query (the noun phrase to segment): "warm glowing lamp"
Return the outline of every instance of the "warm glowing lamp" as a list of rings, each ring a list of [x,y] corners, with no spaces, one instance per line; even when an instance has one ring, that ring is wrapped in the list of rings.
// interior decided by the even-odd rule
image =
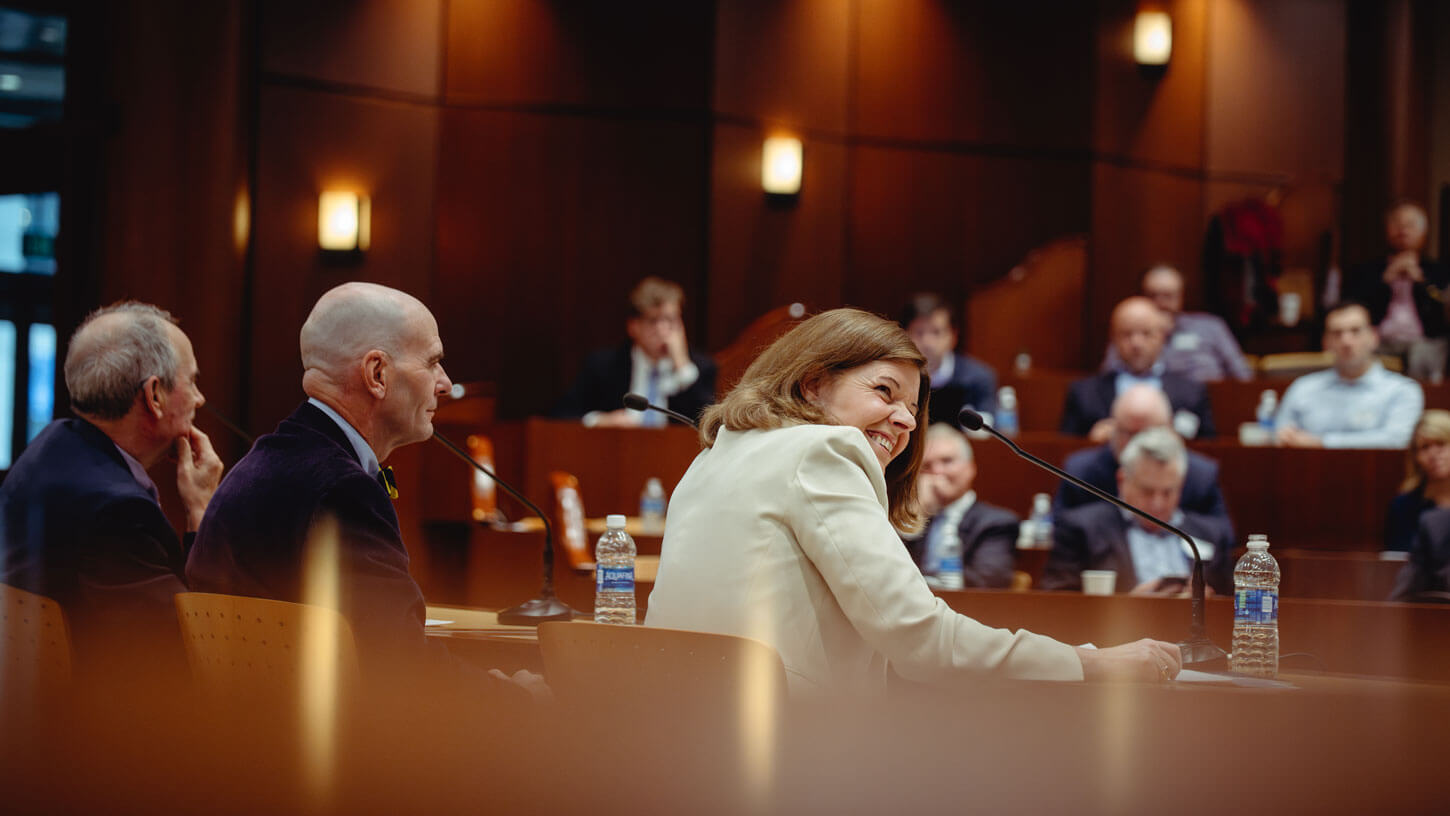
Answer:
[[[1170,59],[1172,47],[1172,25],[1170,16],[1166,11],[1156,10],[1140,10],[1136,16],[1134,26],[1133,49],[1135,61],[1142,66],[1160,67],[1167,65]]]
[[[799,139],[790,137],[772,137],[765,140],[763,148],[762,173],[762,186],[766,193],[776,195],[794,195],[799,193],[801,186],[803,164],[802,159],[802,144]]]
[[[370,199],[366,196],[351,192],[323,192],[319,199],[318,241],[321,249],[329,251],[364,251],[368,249],[370,238]]]

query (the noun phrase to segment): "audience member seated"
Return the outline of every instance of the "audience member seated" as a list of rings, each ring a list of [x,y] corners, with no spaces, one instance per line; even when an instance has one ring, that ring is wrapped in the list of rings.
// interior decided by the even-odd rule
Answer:
[[[1068,456],[1062,467],[1065,471],[1110,494],[1117,495],[1119,458],[1128,442],[1139,433],[1150,428],[1169,427],[1171,410],[1166,398],[1160,390],[1148,385],[1135,385],[1124,391],[1112,404],[1113,434],[1109,441],[1099,446],[1078,451]],[[1233,527],[1219,482],[1219,464],[1212,459],[1190,450],[1187,454],[1187,470],[1178,505],[1185,511],[1222,520],[1233,539]],[[1088,504],[1103,503],[1101,499],[1063,480],[1059,485],[1054,501],[1053,514],[1057,516],[1069,509]]]
[[[917,488],[929,391],[924,358],[901,327],[859,310],[838,308],[809,318],[765,349],[722,402],[706,410],[700,431],[705,446],[676,487],[670,503],[658,574],[648,604],[647,625],[757,638],[780,652],[792,692],[883,693],[891,673],[909,681],[966,690],[984,674],[1012,678],[1071,680],[1113,678],[1148,681],[1171,679],[1182,664],[1177,645],[1146,639],[1102,650],[1081,649],[1023,630],[992,629],[958,613],[932,593],[896,533],[920,527]]]
[[[996,413],[997,375],[988,365],[970,356],[956,353],[958,333],[953,323],[953,309],[937,294],[923,293],[914,296],[903,308],[899,322],[926,359],[931,391],[929,406],[930,421],[958,424],[957,415],[964,406],[988,413]]]
[[[1300,376],[1286,389],[1275,419],[1277,444],[1295,447],[1360,448],[1406,448],[1424,403],[1423,391],[1414,380],[1386,370],[1375,356],[1377,338],[1364,305],[1351,301],[1338,304],[1326,313],[1323,345],[1334,357],[1334,368]]]
[[[1450,602],[1450,508],[1433,508],[1422,515],[1408,561],[1398,575],[1389,600],[1416,602]]]
[[[1105,372],[1072,384],[1067,395],[1060,430],[1068,434],[1087,437],[1095,443],[1106,442],[1112,435],[1111,405],[1117,394],[1136,384],[1149,384],[1163,390],[1173,409],[1172,425],[1184,438],[1212,438],[1215,432],[1207,390],[1202,383],[1167,371],[1161,358],[1169,322],[1168,317],[1149,299],[1139,296],[1124,299],[1113,311],[1110,330],[1111,342],[1123,364],[1122,370]]]
[[[1400,202],[1386,213],[1386,236],[1390,251],[1384,260],[1354,267],[1346,277],[1344,297],[1365,304],[1369,312],[1370,323],[1377,327],[1379,338],[1378,353],[1400,356],[1410,377],[1438,382],[1445,373],[1448,335],[1446,292],[1450,287],[1450,269],[1430,261],[1421,254],[1426,241],[1428,221],[1424,209],[1412,202]]]
[[[4,583],[55,599],[67,616],[77,658],[83,666],[124,661],[133,668],[149,668],[150,660],[164,661],[158,668],[183,669],[184,659],[172,596],[187,590],[183,578],[185,548],[159,506],[157,488],[147,472],[169,457],[175,462],[177,487],[186,512],[186,544],[191,540],[221,476],[222,464],[204,433],[193,426],[194,413],[205,401],[197,385],[198,369],[192,346],[169,313],[148,304],[129,302],[106,307],[90,315],[72,335],[64,364],[64,377],[76,418],[55,420],[42,430],[14,463],[0,490],[0,562]]]
[[[929,517],[921,535],[903,535],[903,540],[930,585],[939,586],[935,579],[941,565],[941,555],[952,538],[960,544],[964,587],[1006,588],[1011,584],[1015,560],[1015,545],[1020,519],[1010,511],[979,501],[972,488],[977,472],[970,443],[962,432],[946,423],[930,425],[926,435],[926,444],[917,487],[923,512]]]
[[[1165,347],[1161,355],[1165,372],[1179,375],[1201,382],[1212,382],[1231,378],[1245,382],[1253,377],[1252,371],[1237,341],[1222,318],[1206,312],[1183,312],[1185,283],[1182,274],[1173,266],[1159,265],[1148,270],[1142,281],[1142,294],[1150,299],[1169,316],[1171,324]],[[1115,346],[1109,343],[1102,370],[1115,372],[1126,370],[1123,361]]]
[[[1188,589],[1194,557],[1185,541],[1138,516],[1102,501],[1067,511],[1054,520],[1054,542],[1039,585],[1045,589],[1080,590],[1083,570],[1116,570],[1116,591],[1139,595],[1176,595]],[[1119,494],[1125,501],[1173,524],[1195,539],[1204,562],[1207,588],[1222,594],[1232,593],[1232,536],[1226,525],[1219,519],[1183,511],[1178,503],[1187,467],[1186,450],[1181,440],[1169,429],[1159,427],[1137,434],[1124,449],[1118,474]]]
[[[1402,492],[1391,500],[1387,511],[1384,546],[1386,550],[1408,552],[1411,548],[1422,516],[1433,508],[1450,506],[1450,412],[1438,409],[1427,410],[1415,427],[1411,443],[1406,452],[1407,477],[1401,488]]]
[[[586,357],[576,381],[552,411],[558,418],[581,418],[586,426],[614,427],[663,426],[670,420],[663,414],[655,411],[640,412],[621,407],[623,395],[630,392],[642,394],[653,404],[666,407],[695,419],[714,398],[716,366],[708,356],[693,350],[687,344],[682,315],[684,292],[678,284],[652,277],[643,279],[630,293],[632,316],[625,322],[629,341],[616,347],[597,350]]]

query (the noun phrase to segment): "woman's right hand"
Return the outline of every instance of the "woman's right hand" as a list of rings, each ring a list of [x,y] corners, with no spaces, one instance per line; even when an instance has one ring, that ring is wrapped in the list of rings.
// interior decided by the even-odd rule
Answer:
[[[1182,668],[1181,652],[1176,644],[1145,638],[1134,642],[1104,649],[1075,648],[1082,664],[1085,681],[1168,682],[1177,676]]]

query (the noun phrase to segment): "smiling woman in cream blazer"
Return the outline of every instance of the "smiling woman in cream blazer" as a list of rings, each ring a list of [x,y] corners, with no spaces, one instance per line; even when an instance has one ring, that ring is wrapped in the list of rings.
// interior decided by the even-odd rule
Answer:
[[[883,691],[889,666],[907,680],[947,686],[984,674],[1036,679],[1075,680],[1112,677],[1146,680],[1171,678],[1182,665],[1176,645],[1147,640],[1090,653],[1030,632],[992,629],[953,611],[930,591],[893,529],[918,526],[914,478],[922,456],[918,420],[925,416],[928,393],[923,358],[899,326],[861,311],[840,308],[811,318],[765,350],[723,402],[706,410],[700,430],[705,447],[676,488],[669,509],[659,571],[648,605],[647,625],[747,636],[767,642],[780,652],[793,690]]]

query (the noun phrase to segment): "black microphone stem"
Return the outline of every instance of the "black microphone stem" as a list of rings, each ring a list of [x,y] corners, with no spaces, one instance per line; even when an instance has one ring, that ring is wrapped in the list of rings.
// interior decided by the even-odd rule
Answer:
[[[1223,650],[1213,644],[1206,635],[1204,564],[1194,539],[1177,527],[1150,514],[1091,484],[1072,475],[1024,450],[1009,438],[990,425],[981,422],[978,415],[978,426],[1009,446],[1014,453],[1093,495],[1175,534],[1188,544],[1194,556],[1191,590],[1191,618],[1189,638],[1180,645],[1184,664],[1208,662],[1223,656]]]

